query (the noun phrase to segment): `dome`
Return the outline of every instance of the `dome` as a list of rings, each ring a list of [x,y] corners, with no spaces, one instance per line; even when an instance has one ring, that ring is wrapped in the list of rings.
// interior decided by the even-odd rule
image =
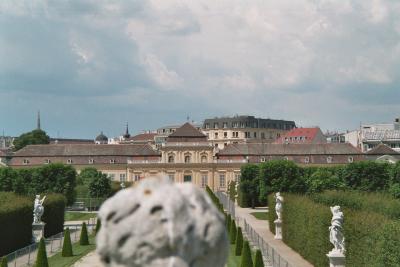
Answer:
[[[107,142],[108,141],[108,137],[103,134],[103,132],[102,132],[96,137],[95,141],[101,142],[105,142],[103,141]]]

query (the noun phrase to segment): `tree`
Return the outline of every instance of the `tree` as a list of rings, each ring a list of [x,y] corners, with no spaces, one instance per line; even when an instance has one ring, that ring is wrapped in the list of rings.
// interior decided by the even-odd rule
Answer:
[[[247,164],[241,167],[241,177],[239,185],[238,200],[240,207],[247,207],[251,206],[253,208],[256,206],[259,193],[259,169],[258,165],[252,164]]]
[[[3,257],[1,261],[1,265],[0,266],[3,267],[8,267],[8,264],[7,257]]]
[[[237,191],[236,190],[236,182],[234,181],[230,181],[228,185],[228,194],[231,200],[234,201],[236,200]]]
[[[5,167],[7,168],[0,168],[0,191],[4,191],[6,192],[13,191],[13,182],[16,178],[16,171],[9,167]]]
[[[245,241],[243,245],[243,247],[241,259],[240,267],[253,267],[253,262],[251,256],[251,251],[249,246],[249,242],[247,241]]]
[[[349,164],[345,167],[343,175],[344,180],[347,186],[353,189],[364,191],[381,191],[386,189],[389,187],[391,178],[390,169],[390,165],[387,163],[382,163],[371,161],[362,161]]]
[[[48,262],[47,255],[46,251],[45,242],[43,238],[42,237],[39,243],[39,247],[35,264],[34,266],[37,267],[49,267]]]
[[[254,263],[254,267],[264,267],[264,264],[261,251],[259,249],[256,251]]]
[[[107,197],[110,195],[111,191],[111,182],[105,173],[100,175],[98,175],[90,182],[89,187],[89,195],[92,197]]]
[[[231,244],[235,244],[236,240],[236,233],[237,229],[236,228],[236,224],[234,220],[232,220],[230,231],[230,242]]]
[[[80,185],[84,185],[88,186],[93,179],[98,176],[102,174],[102,173],[95,168],[91,167],[87,167],[89,168],[84,168],[79,174],[77,177],[77,184]]]
[[[393,166],[392,171],[392,175],[391,173],[392,179],[391,177],[392,183],[395,183],[400,184],[400,161],[399,161]]]
[[[98,235],[96,234],[100,231],[101,225],[101,221],[98,217],[97,220],[95,230],[95,234]]]
[[[345,183],[339,179],[340,178],[329,169],[327,168],[319,168],[309,176],[305,178],[305,182],[307,186],[307,192],[310,193],[316,193],[321,192],[327,190],[334,190],[345,189]]]
[[[243,246],[243,236],[242,232],[241,227],[238,227],[237,230],[236,241],[235,254],[236,256],[240,256],[242,252]]]
[[[50,142],[50,138],[46,133],[46,132],[40,129],[36,129],[30,132],[24,133],[15,139],[13,143],[14,145],[14,149],[15,151],[19,150],[28,145],[41,144],[49,144]]]
[[[87,227],[85,221],[84,223],[83,221],[82,226],[80,237],[80,245],[84,246],[89,245],[89,240],[88,236]]]
[[[69,257],[73,256],[72,245],[71,241],[69,228],[66,228],[65,232],[64,230],[64,240],[62,250],[62,257]]]
[[[226,223],[227,231],[230,231],[230,228],[232,219],[230,214],[229,213],[226,217]]]

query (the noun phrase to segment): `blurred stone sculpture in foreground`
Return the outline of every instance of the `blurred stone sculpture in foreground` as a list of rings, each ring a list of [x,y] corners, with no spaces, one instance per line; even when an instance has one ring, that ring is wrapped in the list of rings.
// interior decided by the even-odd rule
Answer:
[[[144,179],[136,186],[121,191],[104,203],[99,212],[99,217],[102,223],[102,227],[97,237],[97,251],[100,255],[103,263],[107,266],[152,267],[224,267],[227,256],[228,242],[223,216],[215,207],[204,191],[189,183],[175,184],[166,177],[153,177]]]

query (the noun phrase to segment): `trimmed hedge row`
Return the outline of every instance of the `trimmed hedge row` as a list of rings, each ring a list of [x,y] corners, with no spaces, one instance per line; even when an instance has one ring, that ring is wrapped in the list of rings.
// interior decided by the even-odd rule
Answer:
[[[42,221],[46,223],[45,228],[45,237],[47,237],[63,232],[64,219],[66,200],[64,196],[60,194],[51,194],[47,196],[44,202],[44,213],[42,217]]]
[[[5,255],[29,244],[32,238],[33,204],[32,200],[28,197],[22,197],[10,192],[0,192],[0,252],[0,256]]]
[[[400,261],[400,222],[388,218],[378,213],[343,208],[345,217],[344,228],[344,235],[346,239],[346,266],[397,266]],[[328,205],[316,203],[308,197],[291,194],[284,194],[285,200],[283,207],[283,238],[284,242],[295,250],[316,267],[328,266],[328,259],[326,255],[333,247],[329,241],[329,233],[328,229],[332,216]],[[270,202],[270,213],[275,214],[275,208],[272,202],[273,196],[269,196]],[[274,229],[273,224],[273,220],[275,216],[271,215],[269,221],[271,229]]]

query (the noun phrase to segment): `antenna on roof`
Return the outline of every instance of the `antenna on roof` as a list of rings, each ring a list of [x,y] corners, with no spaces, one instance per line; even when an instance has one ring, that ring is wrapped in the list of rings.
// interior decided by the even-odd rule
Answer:
[[[40,130],[41,128],[40,114],[40,110],[38,110],[37,117],[37,130]]]
[[[187,118],[187,122],[189,122],[190,118],[188,114]]]

